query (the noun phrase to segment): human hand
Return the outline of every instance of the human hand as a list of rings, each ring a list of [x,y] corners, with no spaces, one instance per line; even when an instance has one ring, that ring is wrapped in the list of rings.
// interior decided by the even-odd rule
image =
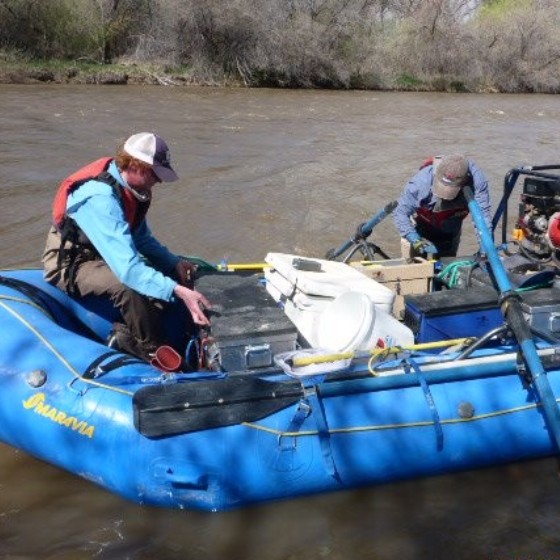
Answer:
[[[177,284],[174,289],[174,294],[183,301],[183,302],[189,310],[195,323],[202,326],[207,326],[211,324],[207,316],[204,312],[205,309],[211,309],[212,306],[208,299],[201,293],[180,284]]]
[[[412,247],[413,251],[418,254],[426,254],[432,256],[438,253],[437,249],[432,243],[425,239],[420,237],[420,235],[415,231],[414,231],[406,235],[405,239],[409,242]]]
[[[424,239],[420,238],[411,245],[416,253],[425,254],[432,257],[438,253],[437,248],[430,242]]]

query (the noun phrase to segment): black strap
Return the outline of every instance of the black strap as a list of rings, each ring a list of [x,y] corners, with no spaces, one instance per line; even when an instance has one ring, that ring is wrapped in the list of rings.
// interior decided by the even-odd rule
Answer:
[[[106,374],[109,372],[121,367],[135,363],[146,363],[143,361],[136,357],[112,350],[104,353],[91,362],[82,375],[83,378],[88,379],[94,379]],[[104,360],[114,356],[118,356],[117,358],[103,365],[101,365]]]
[[[122,193],[119,182],[107,171],[104,171],[96,177],[92,179],[98,181],[103,182],[107,184],[112,187],[120,201],[122,198]]]
[[[38,288],[33,285],[18,279],[5,277],[0,275],[0,284],[8,287],[20,292],[29,298],[36,305],[48,313],[52,315],[52,314],[48,308],[46,308],[46,303],[41,296],[43,292]]]

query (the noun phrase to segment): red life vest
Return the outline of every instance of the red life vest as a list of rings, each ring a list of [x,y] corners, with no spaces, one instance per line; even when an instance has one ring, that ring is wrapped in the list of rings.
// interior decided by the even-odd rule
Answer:
[[[419,169],[419,170],[424,169],[424,168],[434,164],[436,157],[434,156],[432,156],[424,160]]]
[[[416,211],[416,218],[417,222],[433,230],[445,230],[445,224],[451,221],[459,222],[465,219],[469,213],[468,204],[462,193],[453,200],[439,200],[432,210],[426,207],[419,207]],[[420,170],[435,163],[435,156],[425,160],[421,165]]]
[[[96,179],[109,184],[113,187],[122,203],[126,219],[132,231],[138,227],[144,218],[148,210],[150,204],[150,200],[144,202],[138,201],[128,189],[121,188],[119,184],[106,172],[113,158],[106,157],[97,160],[80,169],[65,179],[60,185],[54,199],[53,208],[53,222],[55,226],[59,231],[63,228],[66,216],[67,203],[69,195],[80,186],[89,180]]]

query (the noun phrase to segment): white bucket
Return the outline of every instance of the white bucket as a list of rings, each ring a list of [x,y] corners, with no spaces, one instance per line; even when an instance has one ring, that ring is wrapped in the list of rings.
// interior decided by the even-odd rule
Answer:
[[[343,352],[352,351],[359,347],[364,341],[369,340],[374,325],[376,312],[372,301],[364,293],[348,291],[335,298],[320,315],[318,321],[316,339],[319,346],[335,352]]]
[[[376,308],[368,296],[360,292],[348,291],[332,301],[317,317],[315,334],[312,338],[318,346],[329,349],[334,352],[361,351],[398,346],[410,346],[414,344],[414,335],[410,329],[386,312]]]

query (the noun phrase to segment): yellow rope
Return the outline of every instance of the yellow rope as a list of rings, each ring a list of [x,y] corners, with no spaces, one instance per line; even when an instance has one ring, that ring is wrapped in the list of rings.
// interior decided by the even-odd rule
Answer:
[[[41,306],[30,300],[20,298],[11,296],[4,295],[0,295],[0,299],[21,303],[29,305],[33,307],[37,310],[40,311],[52,320],[54,320],[53,316],[45,309]]]
[[[423,421],[421,422],[415,422],[395,424],[375,425],[371,425],[333,429],[328,430],[328,434],[348,434],[373,431],[381,431],[395,429],[404,429],[422,427],[429,427],[435,424],[433,421]],[[471,418],[455,418],[440,420],[439,424],[444,425],[449,425],[479,421],[509,414],[531,410],[541,406],[540,402],[539,404],[531,404],[474,416]],[[295,432],[289,432],[263,426],[258,424],[245,422],[241,425],[254,429],[282,437],[301,437],[318,436],[319,430],[314,430]],[[558,398],[556,402],[560,401]]]
[[[308,365],[317,364],[359,357],[361,356],[365,357],[370,356],[377,359],[381,356],[386,355],[397,354],[404,351],[421,351],[464,344],[468,341],[473,340],[472,338],[461,338],[449,340],[429,342],[405,346],[382,348],[375,348],[367,352],[362,353],[356,352],[351,352],[337,353],[313,356],[297,358],[293,358],[293,367],[303,367]]]
[[[379,349],[376,351],[372,351],[372,355],[368,362],[368,371],[373,376],[377,378],[378,374],[374,366],[376,362],[386,358],[392,354],[396,356],[401,352],[412,349],[412,347],[392,347],[394,348]],[[414,345],[414,349],[417,351],[432,349],[443,347],[449,347],[457,345],[464,345],[475,339],[469,338],[464,338],[462,339],[455,339],[447,341],[439,341]]]

